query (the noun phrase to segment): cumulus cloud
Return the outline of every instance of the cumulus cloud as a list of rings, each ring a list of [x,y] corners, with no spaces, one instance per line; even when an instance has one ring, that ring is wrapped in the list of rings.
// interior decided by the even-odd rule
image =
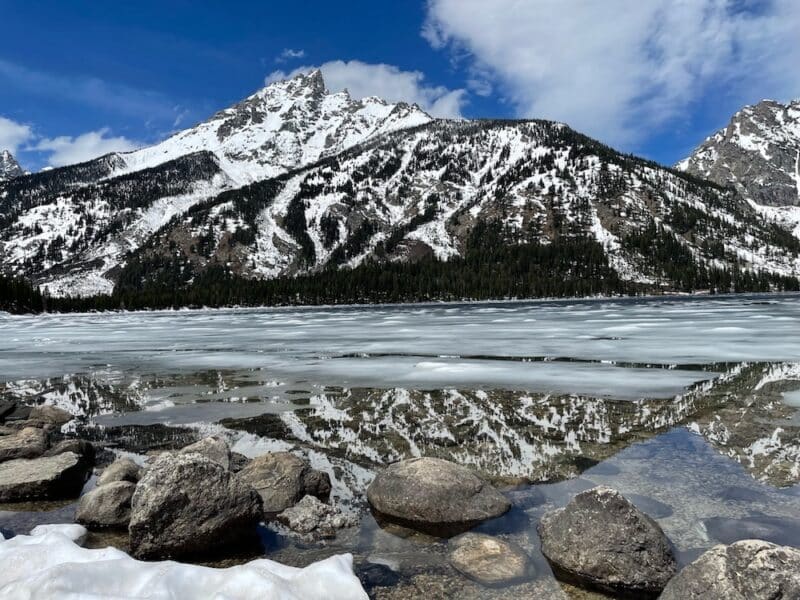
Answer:
[[[40,140],[28,150],[42,151],[51,153],[48,158],[49,166],[56,167],[82,162],[113,152],[129,151],[138,148],[139,144],[124,137],[118,137],[108,136],[110,131],[107,127],[96,131],[91,131],[74,137],[68,136],[61,136],[54,138],[45,138]]]
[[[393,65],[365,63],[357,60],[347,61],[335,60],[316,67],[304,66],[287,73],[283,71],[275,71],[265,78],[267,84],[318,68],[321,69],[328,89],[335,92],[347,89],[354,98],[377,96],[391,102],[403,101],[417,104],[424,110],[433,116],[451,118],[460,117],[462,107],[466,99],[466,91],[462,89],[451,90],[443,86],[430,85],[426,83],[424,74],[419,71],[404,71]]]
[[[519,116],[557,119],[613,143],[630,145],[651,128],[664,126],[705,95],[722,89],[746,102],[755,89],[760,97],[788,98],[800,94],[800,42],[800,3],[795,0],[646,0],[572,0],[568,4],[560,0],[492,0],[429,0],[422,34],[434,48],[449,50],[459,63],[466,57],[469,72],[487,74],[512,104]]]
[[[283,63],[292,60],[300,59],[304,58],[306,53],[303,49],[298,49],[284,48],[282,52],[275,58],[275,62],[279,63]]]
[[[0,116],[0,151],[9,149],[12,153],[16,152],[18,147],[32,139],[34,134],[30,126],[18,123],[10,119]]]

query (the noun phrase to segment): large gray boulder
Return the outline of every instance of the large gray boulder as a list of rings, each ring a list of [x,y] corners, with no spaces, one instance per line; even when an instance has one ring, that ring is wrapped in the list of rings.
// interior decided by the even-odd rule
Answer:
[[[706,552],[695,561],[680,571],[667,585],[660,598],[666,600],[767,600],[800,598],[800,550],[791,547],[781,546],[759,540],[743,540],[727,546],[719,545]]]
[[[542,518],[538,527],[543,552],[558,578],[588,588],[640,598],[656,598],[675,572],[677,567],[671,544],[657,523],[634,506],[616,490],[602,486],[578,493],[566,507],[546,513]]]
[[[113,482],[124,481],[133,483],[137,483],[141,476],[142,468],[132,460],[128,458],[121,458],[116,460],[104,469],[98,478],[97,485],[102,486]]]
[[[529,557],[519,546],[498,538],[483,534],[467,533],[450,541],[449,561],[454,568],[468,577],[486,585],[503,585],[524,579],[532,573]]]
[[[434,458],[415,458],[392,464],[377,475],[367,490],[367,499],[378,517],[439,535],[448,536],[462,532],[483,521],[500,516],[510,509],[510,502],[493,487],[467,468],[445,460]]]
[[[227,546],[252,537],[262,514],[262,503],[258,493],[214,461],[197,454],[182,454],[164,453],[148,468],[139,482],[133,495],[129,535],[132,554],[140,558],[178,558],[220,553]]]
[[[306,461],[289,452],[276,452],[254,458],[236,475],[238,479],[257,490],[263,500],[264,514],[274,515],[296,505],[306,494],[326,498],[331,489],[329,476],[323,472],[311,469]]]
[[[59,428],[74,418],[68,411],[49,405],[40,405],[32,408],[27,420],[29,424],[39,427],[51,426],[55,428]]]
[[[230,470],[231,460],[231,452],[230,448],[225,440],[218,436],[211,436],[202,439],[181,449],[180,452],[184,454],[191,453],[196,453],[206,457],[222,466],[227,470]]]
[[[80,498],[76,511],[75,520],[89,529],[127,529],[130,520],[131,508],[131,501],[137,484],[126,481],[114,481],[98,487],[85,494]]]
[[[43,430],[31,427],[26,427],[10,435],[0,436],[0,462],[17,459],[27,459],[40,457],[48,449],[48,436]]]
[[[58,499],[77,497],[89,475],[91,464],[83,457],[71,452],[65,452],[54,456],[12,460],[0,463],[0,502],[15,502],[29,500]]]

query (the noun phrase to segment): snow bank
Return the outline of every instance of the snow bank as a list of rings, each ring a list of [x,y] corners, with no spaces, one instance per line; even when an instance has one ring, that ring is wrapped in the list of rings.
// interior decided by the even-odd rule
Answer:
[[[246,564],[223,569],[217,569],[168,561],[156,562],[137,561],[121,551],[113,548],[85,549],[78,545],[86,534],[84,527],[73,525],[50,525],[37,527],[29,536],[18,536],[0,543],[0,599],[73,600],[121,599],[174,600],[179,598],[231,600],[265,599],[288,600],[344,600],[367,599],[366,594],[352,571],[352,556],[348,554],[334,556],[301,569],[287,566],[265,559],[255,560]]]

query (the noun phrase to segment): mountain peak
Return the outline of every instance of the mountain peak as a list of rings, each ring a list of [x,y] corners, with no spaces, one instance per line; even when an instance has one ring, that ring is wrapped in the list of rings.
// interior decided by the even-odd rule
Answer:
[[[0,181],[9,180],[24,175],[25,173],[13,155],[9,150],[5,149],[0,152]]]

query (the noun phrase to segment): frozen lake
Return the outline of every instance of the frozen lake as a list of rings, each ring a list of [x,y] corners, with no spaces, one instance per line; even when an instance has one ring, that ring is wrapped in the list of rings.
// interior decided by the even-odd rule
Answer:
[[[632,398],[672,396],[691,383],[714,375],[696,369],[713,369],[715,363],[750,361],[800,361],[800,295],[648,300],[582,301],[378,307],[245,309],[170,312],[0,317],[0,381],[47,378],[79,373],[110,377],[128,377],[211,371],[257,371],[262,382],[295,382],[338,386],[511,389]]]
[[[358,564],[392,564],[405,583],[426,572],[447,581],[454,574],[443,561],[445,544],[384,531],[365,508],[364,492],[377,471],[390,462],[413,456],[436,456],[471,466],[502,487],[515,506],[507,516],[481,526],[481,531],[503,534],[533,556],[539,576],[533,583],[488,591],[460,578],[447,584],[463,587],[465,597],[541,597],[536,585],[554,583],[541,553],[535,526],[544,512],[565,504],[576,492],[602,483],[617,488],[658,521],[677,548],[682,565],[715,544],[755,537],[800,547],[800,295],[318,308],[291,308],[0,317],[0,399],[59,405],[77,417],[66,428],[142,462],[148,453],[181,447],[209,433],[225,436],[235,452],[251,457],[277,450],[292,450],[332,476],[334,505],[359,515],[360,525],[322,544],[298,543],[270,526],[262,531],[268,558],[299,566],[335,553],[353,552]],[[52,506],[0,506],[0,531],[24,533],[38,523],[72,521],[75,503]]]

